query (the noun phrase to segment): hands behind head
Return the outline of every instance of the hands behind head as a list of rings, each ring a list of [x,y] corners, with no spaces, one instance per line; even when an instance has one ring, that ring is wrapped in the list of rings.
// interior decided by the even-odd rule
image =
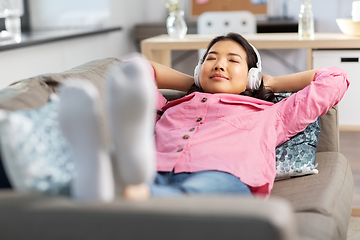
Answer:
[[[271,90],[275,92],[275,78],[273,76],[267,75],[262,75],[262,79],[264,87],[267,89]]]

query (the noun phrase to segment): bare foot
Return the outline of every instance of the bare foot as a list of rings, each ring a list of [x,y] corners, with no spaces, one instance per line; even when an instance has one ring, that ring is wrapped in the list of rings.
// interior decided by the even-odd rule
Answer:
[[[146,183],[141,183],[143,184],[134,185],[130,185],[126,186],[123,192],[123,195],[124,199],[134,201],[141,201],[149,199],[151,196],[150,188],[149,187]]]

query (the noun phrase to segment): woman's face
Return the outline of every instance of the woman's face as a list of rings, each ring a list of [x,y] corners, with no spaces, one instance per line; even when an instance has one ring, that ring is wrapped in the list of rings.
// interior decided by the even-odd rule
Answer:
[[[208,93],[226,93],[239,94],[246,90],[248,72],[247,55],[243,47],[236,42],[231,40],[223,40],[225,41],[220,41],[214,44],[209,51],[201,68],[200,75],[200,83],[203,90]]]

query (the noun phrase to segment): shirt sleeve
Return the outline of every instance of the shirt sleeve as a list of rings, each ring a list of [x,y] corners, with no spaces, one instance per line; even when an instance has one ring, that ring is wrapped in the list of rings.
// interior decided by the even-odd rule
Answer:
[[[308,86],[289,97],[274,105],[277,109],[278,118],[279,118],[277,129],[277,145],[279,145],[305,129],[307,125],[315,121],[320,116],[324,115],[332,107],[338,104],[344,95],[350,84],[348,79],[347,74],[344,70],[334,67],[328,67],[317,71],[312,82]]]

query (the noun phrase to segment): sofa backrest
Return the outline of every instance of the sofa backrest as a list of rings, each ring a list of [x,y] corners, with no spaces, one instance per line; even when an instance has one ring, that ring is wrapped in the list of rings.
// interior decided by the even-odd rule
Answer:
[[[98,89],[100,93],[100,98],[102,102],[100,103],[101,109],[101,121],[103,136],[106,142],[110,141],[109,131],[106,122],[105,105],[104,101],[105,97],[105,79],[108,72],[115,64],[120,62],[120,60],[116,58],[106,58],[86,63],[61,73],[46,74],[19,81],[0,91],[0,109],[13,110],[17,110],[29,108],[36,108],[40,107],[48,102],[50,95],[58,91],[59,84],[60,84],[67,79],[86,79],[92,82]],[[338,117],[337,105],[328,111],[328,113],[321,117],[321,132],[317,150],[319,152],[334,151],[339,152],[339,140]],[[173,100],[177,98],[181,97],[186,93],[172,90],[161,90],[162,94],[169,100]]]
[[[338,107],[337,105],[333,107],[325,114],[326,115],[320,117],[321,125],[321,131],[319,140],[317,148],[317,152],[340,152],[339,139],[339,130],[338,111]]]

